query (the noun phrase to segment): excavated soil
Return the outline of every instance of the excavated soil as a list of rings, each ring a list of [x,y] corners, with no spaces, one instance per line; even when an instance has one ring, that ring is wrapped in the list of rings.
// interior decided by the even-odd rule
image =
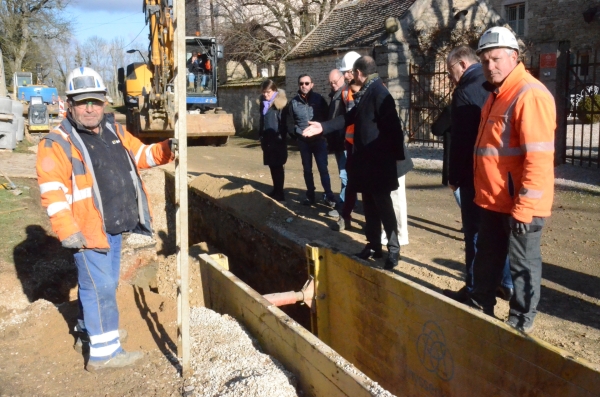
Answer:
[[[84,371],[84,358],[72,349],[74,339],[71,333],[77,311],[72,274],[73,267],[50,230],[47,218],[35,193],[35,182],[15,181],[21,185],[29,185],[32,192],[27,200],[27,214],[37,214],[35,221],[23,216],[1,226],[19,237],[6,251],[21,247],[0,260],[0,396],[105,395],[176,396],[183,395],[283,395],[284,390],[301,395],[294,378],[275,361],[256,350],[251,351],[254,360],[269,366],[249,372],[244,366],[233,368],[225,359],[222,364],[227,376],[209,374],[218,364],[207,351],[211,344],[208,335],[213,335],[222,343],[237,344],[238,339],[247,339],[248,345],[234,347],[246,350],[259,347],[240,327],[235,330],[239,338],[229,341],[210,325],[220,321],[225,334],[239,325],[230,318],[211,312],[192,312],[197,326],[197,366],[193,377],[183,381],[178,375],[179,367],[174,358],[176,342],[175,267],[172,218],[173,208],[165,199],[165,177],[162,169],[143,172],[153,205],[156,236],[156,279],[151,291],[122,282],[118,291],[121,326],[130,332],[124,347],[128,350],[144,350],[144,362],[129,368],[98,373]],[[600,240],[597,226],[600,221],[600,196],[595,185],[591,189],[576,185],[557,188],[552,218],[548,220],[542,240],[543,272],[542,295],[533,335],[588,361],[600,371]],[[348,254],[360,251],[365,241],[363,233],[364,218],[360,204],[356,209],[352,230],[338,233],[328,229],[334,220],[328,217],[326,206],[303,207],[300,203],[305,192],[299,155],[292,146],[286,169],[286,202],[277,203],[264,196],[270,190],[270,176],[257,142],[234,137],[226,147],[194,147],[189,150],[189,172],[192,177],[203,175],[192,184],[208,196],[220,197],[228,212],[239,215],[245,225],[253,224],[300,247],[309,242],[325,244]],[[438,292],[445,288],[459,289],[464,276],[464,257],[459,211],[449,190],[440,185],[441,174],[427,161],[407,176],[407,188],[410,244],[402,247],[402,260],[394,272]],[[199,289],[194,257],[201,252],[227,252],[228,241],[211,241],[211,233],[204,231],[190,243],[209,242],[192,246],[191,290]],[[334,161],[330,155],[330,171],[335,192],[339,187]],[[502,319],[507,315],[507,305],[500,301],[495,314]],[[280,385],[281,394],[262,386],[269,375],[268,385]],[[381,267],[383,261],[370,261],[367,265]],[[305,276],[300,274],[294,282],[303,284]],[[2,245],[8,244],[5,230]],[[192,307],[201,302],[192,300]]]

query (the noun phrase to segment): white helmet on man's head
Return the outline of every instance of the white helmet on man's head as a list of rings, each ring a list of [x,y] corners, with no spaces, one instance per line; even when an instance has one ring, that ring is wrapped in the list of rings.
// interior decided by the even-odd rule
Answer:
[[[515,35],[508,29],[504,27],[492,27],[483,33],[479,41],[476,53],[479,55],[486,50],[496,48],[509,48],[519,52],[519,46]]]
[[[344,55],[341,66],[339,69],[342,73],[353,69],[354,64],[357,59],[361,57],[361,55],[355,51],[351,51]]]
[[[68,76],[66,82],[66,95],[75,101],[79,101],[87,99],[95,99],[105,102],[107,90],[100,75],[94,70],[88,67],[80,67],[73,70]]]

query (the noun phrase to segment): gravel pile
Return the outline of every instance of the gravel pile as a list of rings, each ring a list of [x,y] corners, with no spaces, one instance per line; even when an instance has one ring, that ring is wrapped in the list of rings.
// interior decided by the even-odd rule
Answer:
[[[236,320],[227,315],[221,315],[211,310],[201,307],[197,307],[190,310],[191,368],[194,374],[187,380],[184,389],[184,396],[205,396],[274,397],[298,396],[296,389],[297,382],[293,374],[285,370],[281,364],[269,356],[260,351],[260,346]]]

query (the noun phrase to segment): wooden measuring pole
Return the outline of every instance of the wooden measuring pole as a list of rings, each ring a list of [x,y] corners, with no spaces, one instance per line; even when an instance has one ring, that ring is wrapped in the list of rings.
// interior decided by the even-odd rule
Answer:
[[[178,292],[177,296],[178,312],[178,339],[177,352],[182,368],[182,378],[191,376],[190,369],[189,309],[188,233],[188,206],[187,161],[186,85],[187,84],[186,65],[185,24],[185,0],[174,0],[175,27],[174,34],[175,89],[174,94],[176,112],[174,133],[179,142],[178,157],[175,162],[176,222],[177,270]]]

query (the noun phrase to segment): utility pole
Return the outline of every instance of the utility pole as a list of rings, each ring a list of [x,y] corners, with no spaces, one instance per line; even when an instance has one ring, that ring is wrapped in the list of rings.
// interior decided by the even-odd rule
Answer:
[[[211,29],[211,36],[214,37],[215,37],[215,28],[214,9],[213,0],[210,0],[209,4],[210,6],[210,11]]]
[[[189,300],[188,237],[188,201],[187,168],[187,123],[186,94],[187,76],[186,72],[185,19],[185,0],[174,0],[175,29],[174,52],[175,74],[174,78],[175,82],[174,101],[176,111],[175,118],[174,135],[178,140],[177,156],[175,160],[176,237],[177,253],[177,279],[178,291],[177,295],[178,313],[178,337],[177,352],[182,368],[182,378],[191,376],[190,369]]]
[[[6,78],[3,61],[3,56],[1,48],[0,49],[0,97],[4,98],[5,97],[7,96],[6,79]]]

